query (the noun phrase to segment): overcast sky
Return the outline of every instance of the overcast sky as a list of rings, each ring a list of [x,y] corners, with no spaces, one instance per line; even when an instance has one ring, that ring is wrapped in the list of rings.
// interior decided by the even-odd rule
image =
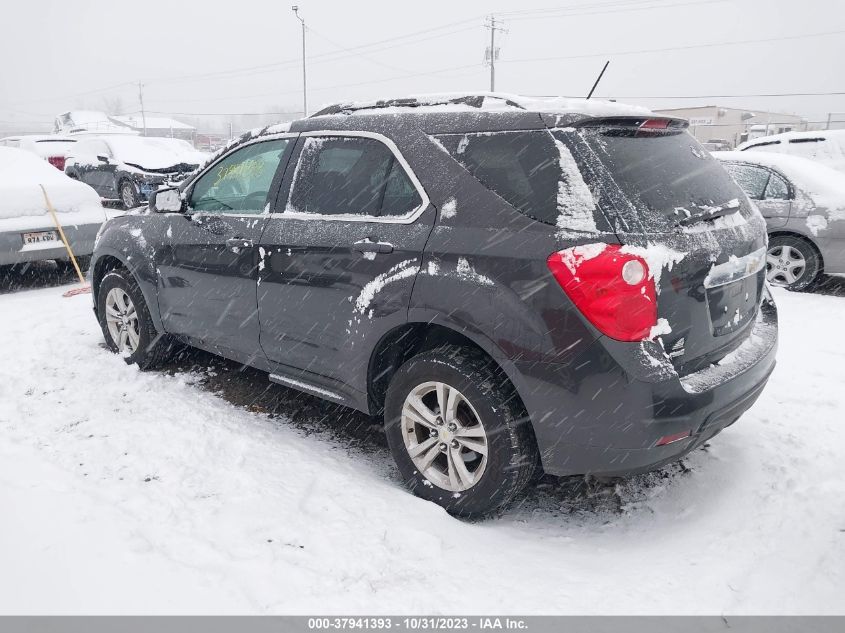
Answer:
[[[333,101],[425,92],[489,89],[489,73],[482,60],[490,38],[484,18],[494,11],[507,32],[496,34],[501,49],[496,89],[527,94],[585,95],[606,58],[612,62],[596,94],[654,107],[713,104],[796,113],[818,121],[830,112],[845,112],[845,96],[677,99],[681,96],[824,92],[845,92],[845,3],[840,0],[580,0],[463,0],[412,2],[393,0],[298,0],[308,27],[309,110]],[[286,1],[238,0],[233,2],[157,0],[123,2],[31,0],[4,4],[0,57],[0,122],[33,128],[51,122],[56,113],[75,108],[101,109],[119,104],[126,113],[139,111],[137,81],[144,82],[145,109],[189,120],[220,121],[200,114],[213,113],[295,112],[301,109],[300,25]],[[786,37],[792,39],[728,45],[722,43]]]

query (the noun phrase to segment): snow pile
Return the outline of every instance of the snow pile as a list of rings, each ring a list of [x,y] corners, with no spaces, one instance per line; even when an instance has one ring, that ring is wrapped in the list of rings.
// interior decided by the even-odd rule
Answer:
[[[571,231],[594,233],[598,232],[594,215],[596,203],[589,188],[584,180],[579,168],[568,147],[559,140],[553,139],[559,153],[559,163],[562,173],[558,185],[557,204],[559,214],[557,220],[557,226],[563,235]]]
[[[451,197],[444,203],[441,212],[441,219],[448,219],[454,217],[457,213],[457,203],[455,198]]]
[[[45,216],[45,221],[53,223],[49,217],[44,195],[39,185],[43,185],[56,212],[63,215],[63,222],[69,222],[64,216],[72,217],[69,223],[78,224],[105,221],[105,215],[98,195],[91,187],[71,179],[44,160],[29,152],[14,148],[0,147],[0,230],[14,230],[27,227],[30,216]]]

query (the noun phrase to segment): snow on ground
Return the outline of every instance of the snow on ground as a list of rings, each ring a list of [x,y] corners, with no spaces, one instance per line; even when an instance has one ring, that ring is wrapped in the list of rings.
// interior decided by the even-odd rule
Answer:
[[[208,372],[177,365],[166,372],[140,373],[103,349],[88,297],[60,298],[65,286],[0,294],[0,613],[674,613],[845,613],[845,480],[842,476],[845,430],[842,367],[845,362],[845,298],[775,292],[782,312],[779,365],[763,397],[743,419],[677,466],[611,487],[547,478],[517,507],[487,522],[462,522],[402,490],[382,441],[353,441],[341,427],[349,420],[368,426],[367,418],[266,383],[266,375],[221,362]],[[237,407],[212,389],[251,390],[287,405],[270,413],[236,398]],[[305,409],[324,419],[305,426],[295,423]]]

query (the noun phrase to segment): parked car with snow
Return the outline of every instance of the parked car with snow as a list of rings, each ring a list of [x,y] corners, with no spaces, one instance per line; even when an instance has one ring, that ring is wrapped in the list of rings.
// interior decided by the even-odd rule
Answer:
[[[845,130],[825,130],[819,131],[789,132],[763,137],[745,142],[737,146],[737,151],[743,151],[768,152],[791,155],[812,160],[840,171],[845,171]]]
[[[65,169],[66,174],[93,187],[104,200],[117,200],[127,209],[134,208],[146,201],[150,193],[163,183],[179,181],[205,161],[208,155],[197,151],[186,141],[178,139],[143,137],[128,135],[81,136],[68,158]]]
[[[390,447],[404,481],[417,494],[461,515],[481,515],[513,500],[541,466],[549,474],[619,476],[652,469],[687,454],[736,421],[756,400],[775,365],[777,311],[765,288],[766,222],[721,165],[686,132],[687,122],[619,104],[563,99],[540,100],[488,94],[421,98],[332,106],[287,127],[273,127],[243,137],[177,188],[157,190],[147,213],[110,220],[95,250],[92,280],[96,314],[109,347],[145,369],[160,364],[177,344],[186,343],[267,371],[271,381],[382,417]]]
[[[714,153],[748,196],[756,203],[767,223],[769,238],[766,276],[770,283],[796,290],[809,289],[822,273],[845,273],[845,174],[810,160],[794,156],[767,152],[745,151]]]
[[[58,135],[25,135],[0,139],[0,146],[15,147],[29,151],[41,157],[58,169],[64,172],[66,157],[76,139]]]
[[[72,180],[32,153],[19,149],[0,146],[0,265],[9,265],[41,260],[56,260],[60,267],[70,267],[69,256],[47,207],[41,185],[45,188],[75,255],[85,264],[94,248],[95,237],[106,217],[98,195],[88,186]]]

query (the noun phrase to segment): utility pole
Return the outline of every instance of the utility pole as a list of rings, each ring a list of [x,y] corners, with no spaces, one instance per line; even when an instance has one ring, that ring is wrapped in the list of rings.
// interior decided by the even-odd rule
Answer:
[[[303,87],[303,116],[308,117],[307,100],[307,84],[306,61],[306,27],[304,19],[298,14],[298,6],[294,4],[291,8],[298,20],[300,20],[302,29],[302,65]]]
[[[499,26],[497,26],[495,15],[491,14],[488,22],[484,27],[490,29],[490,46],[485,52],[485,61],[490,63],[490,91],[495,92],[495,63],[499,55],[499,49],[496,48],[495,41],[495,34],[497,30],[499,31],[506,32]]]
[[[142,120],[143,132],[143,136],[147,136],[146,120],[145,115],[144,103],[143,98],[143,85],[139,80],[138,84],[139,92],[139,97]]]

